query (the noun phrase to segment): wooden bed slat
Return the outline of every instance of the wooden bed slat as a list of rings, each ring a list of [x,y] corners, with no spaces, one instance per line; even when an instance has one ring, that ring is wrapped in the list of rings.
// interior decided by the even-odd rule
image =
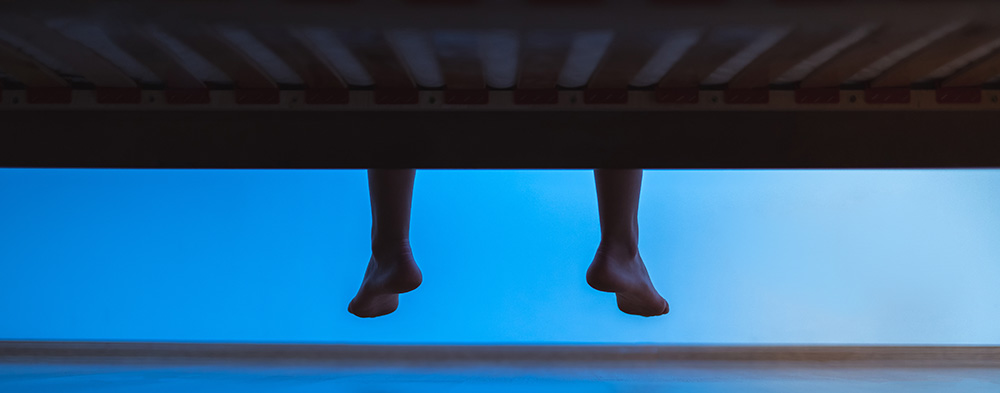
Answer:
[[[65,80],[58,76],[55,72],[40,64],[33,59],[5,43],[0,42],[0,69],[4,72],[28,87],[69,87],[69,83]]]
[[[941,82],[941,87],[979,87],[1000,75],[1000,51],[997,51],[961,70]]]
[[[516,104],[553,104],[558,102],[557,85],[559,76],[566,61],[574,38],[573,33],[560,31],[534,31],[522,34],[518,70],[518,77],[514,99]]]
[[[5,15],[0,20],[0,25],[6,30],[29,42],[46,53],[71,67],[89,81],[99,88],[138,88],[136,82],[119,69],[112,63],[92,51],[84,45],[68,38],[39,22],[23,17],[11,15]]]
[[[346,85],[332,67],[303,42],[291,34],[288,30],[277,27],[252,29],[253,35],[278,56],[297,74],[301,77],[305,85],[305,99],[307,104],[344,104],[348,103],[349,96]]]
[[[664,76],[659,83],[659,88],[698,88],[703,80],[742,49],[758,38],[745,32],[729,31],[725,29],[717,29],[707,33],[691,48],[682,57]]]
[[[339,33],[342,42],[354,55],[371,76],[375,84],[375,104],[417,104],[419,96],[415,83],[408,73],[401,60],[392,49],[383,32],[372,30],[354,30]]]
[[[277,84],[250,59],[211,28],[205,27],[193,28],[189,26],[182,28],[178,26],[164,26],[165,31],[179,40],[229,76],[234,83],[234,92],[237,104],[277,104],[279,100],[279,93]]]
[[[432,37],[435,51],[445,82],[445,103],[450,104],[480,105],[488,103],[489,97],[485,81],[483,64],[479,54],[480,44],[477,36],[470,32],[462,32],[449,31],[434,33]]]
[[[720,66],[756,39],[755,35],[743,31],[724,29],[715,29],[708,32],[675,63],[660,80],[657,89],[657,101],[671,103],[697,103],[701,82]]]
[[[588,82],[584,95],[584,102],[589,103],[627,103],[628,89],[632,80],[654,55],[665,37],[663,33],[646,32],[637,34],[616,34],[598,66]]]
[[[922,79],[940,67],[957,58],[983,45],[1000,38],[1000,29],[992,27],[976,26],[968,26],[938,40],[892,67],[881,75],[871,81],[870,86],[874,88],[883,87],[907,87],[911,84]]]
[[[70,104],[72,97],[72,91],[69,83],[60,77],[53,71],[16,49],[0,41],[0,69],[26,86],[26,101],[30,104]]]
[[[189,72],[167,49],[163,47],[146,32],[137,27],[124,24],[112,26],[105,26],[104,30],[110,39],[124,51],[131,55],[157,76],[164,83],[167,103],[184,104],[209,103],[210,99],[208,90],[205,84]]]
[[[728,85],[729,89],[754,89],[767,88],[775,79],[813,54],[847,34],[851,30],[842,28],[799,28],[792,31],[774,46],[763,53],[745,67],[732,78]]]
[[[829,61],[817,68],[799,83],[800,88],[824,88],[839,87],[863,68],[870,65],[890,52],[918,39],[927,33],[928,29],[909,26],[883,26],[856,44],[846,49]]]

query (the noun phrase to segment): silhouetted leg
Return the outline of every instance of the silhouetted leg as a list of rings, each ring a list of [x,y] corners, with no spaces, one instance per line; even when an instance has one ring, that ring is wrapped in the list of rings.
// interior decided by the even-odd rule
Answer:
[[[411,169],[393,170],[369,169],[368,174],[372,213],[372,254],[359,291],[348,307],[348,311],[360,317],[375,317],[394,312],[398,305],[398,294],[416,289],[422,281],[422,275],[413,258],[409,243],[409,226],[413,184],[416,170]]]
[[[596,169],[595,176],[601,227],[601,241],[594,259],[587,272],[587,283],[598,291],[615,292],[619,309],[625,313],[646,316],[654,316],[667,313],[669,309],[667,302],[659,295],[653,286],[638,250],[638,229],[637,214],[642,176],[642,169],[613,170],[605,169]]]

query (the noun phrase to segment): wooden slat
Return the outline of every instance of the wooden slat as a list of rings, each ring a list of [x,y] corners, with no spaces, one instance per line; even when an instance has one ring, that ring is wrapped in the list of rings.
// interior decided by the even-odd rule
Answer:
[[[534,31],[522,35],[519,59],[517,89],[556,89],[560,73],[567,59],[573,39],[573,34],[559,31]]]
[[[200,55],[229,76],[237,89],[277,89],[276,83],[252,60],[237,48],[222,38],[217,32],[210,28],[198,26],[164,26],[164,30]]]
[[[433,44],[445,83],[444,99],[446,104],[461,105],[482,105],[489,103],[489,93],[486,87],[483,62],[480,56],[480,44],[478,35],[468,31],[441,31],[433,34]]]
[[[445,88],[457,90],[478,89],[486,89],[482,61],[479,56],[479,40],[472,32],[463,32],[451,31],[449,32],[438,32],[433,35],[433,43],[445,82]]]
[[[346,47],[350,50],[372,78],[375,89],[374,99],[376,104],[400,105],[418,103],[419,97],[415,82],[409,74],[402,60],[392,49],[384,33],[376,30],[353,30],[339,33],[339,37]]]
[[[861,41],[847,49],[816,69],[800,82],[800,88],[821,88],[838,87],[862,69],[895,50],[928,34],[929,29],[913,26],[897,26],[882,26],[881,27]]]
[[[658,83],[660,88],[681,89],[698,88],[703,80],[734,55],[758,37],[753,34],[749,34],[745,31],[736,31],[724,29],[716,29],[707,33],[677,61]]]
[[[53,71],[12,47],[0,41],[0,70],[12,77],[29,88],[34,87],[69,87],[69,83]]]
[[[0,26],[7,31],[30,43],[48,55],[71,67],[89,81],[98,87],[119,88],[137,88],[137,83],[112,63],[83,45],[36,21],[23,17],[11,15],[0,16]]]
[[[205,84],[193,75],[165,48],[142,29],[126,24],[116,24],[103,27],[109,38],[124,51],[133,57],[160,79],[167,89],[206,89]]]
[[[383,33],[373,30],[354,30],[338,34],[341,40],[351,51],[371,76],[374,81],[376,88],[407,89],[412,89],[416,86],[399,57],[395,54]]]
[[[995,77],[1000,76],[1000,51],[997,51],[961,70],[941,82],[941,87],[979,87]]]
[[[295,73],[299,75],[307,88],[326,89],[347,89],[345,84],[330,65],[328,64],[310,48],[283,28],[276,27],[252,29],[252,33],[266,46],[285,62]]]
[[[1000,28],[973,25],[961,29],[938,40],[911,56],[905,59],[871,81],[870,87],[906,87],[922,79],[940,67],[955,59],[1000,37]]]
[[[277,104],[280,100],[278,85],[257,64],[213,29],[202,26],[173,26],[164,26],[164,30],[200,55],[230,77],[234,84],[234,94],[237,104]]]
[[[743,89],[766,88],[777,78],[793,67],[797,65],[811,55],[831,44],[848,33],[849,29],[829,27],[821,28],[798,28],[792,31],[772,47],[763,53],[746,66],[730,80],[728,87],[734,89]]]
[[[665,37],[663,33],[649,32],[642,33],[616,34],[595,71],[588,82],[587,89],[602,88],[622,89],[628,87],[637,74],[649,61],[658,49]]]

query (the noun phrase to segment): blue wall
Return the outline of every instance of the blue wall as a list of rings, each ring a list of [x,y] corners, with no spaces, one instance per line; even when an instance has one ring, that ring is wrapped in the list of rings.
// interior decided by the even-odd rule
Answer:
[[[583,277],[600,235],[593,176],[591,171],[418,171],[411,234],[413,251],[425,274],[422,288],[401,296],[400,310],[386,317],[362,320],[345,312],[369,259],[370,214],[365,171],[0,170],[0,339],[322,342],[357,343],[488,343],[531,342],[1000,344],[1000,171],[646,171],[640,209],[640,248],[656,286],[671,303],[670,315],[649,319],[620,314],[611,295],[588,288]]]

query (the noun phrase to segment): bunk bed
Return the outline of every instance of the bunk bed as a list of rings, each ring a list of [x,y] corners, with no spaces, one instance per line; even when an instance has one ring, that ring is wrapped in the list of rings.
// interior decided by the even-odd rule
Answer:
[[[682,168],[899,168],[1000,167],[1000,4],[994,1],[618,0],[255,0],[243,1],[143,0],[121,1],[12,0],[0,5],[0,167],[249,168],[582,168],[605,167]]]

